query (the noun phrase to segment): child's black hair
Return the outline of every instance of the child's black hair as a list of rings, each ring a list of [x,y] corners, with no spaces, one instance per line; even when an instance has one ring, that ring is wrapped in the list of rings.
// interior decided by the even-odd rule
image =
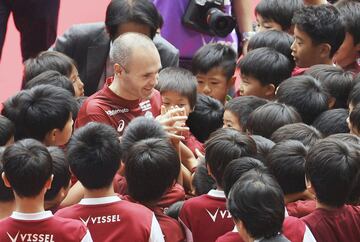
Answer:
[[[266,158],[268,154],[272,148],[275,144],[273,141],[262,136],[258,135],[251,135],[255,142],[257,147],[257,153],[256,158],[266,164]]]
[[[190,105],[190,109],[194,108],[197,98],[197,80],[195,76],[188,70],[178,67],[168,67],[164,69],[159,73],[157,88],[161,94],[170,91],[178,93],[182,96],[186,97],[188,100]]]
[[[180,163],[178,155],[176,151],[170,142],[170,141],[161,139],[149,138],[151,139],[142,140],[135,143],[130,149],[125,161],[126,164],[125,169],[125,175],[127,182],[129,195],[137,201],[144,203],[154,202],[160,199],[165,192],[175,183],[180,171]]]
[[[206,164],[202,164],[197,166],[192,180],[192,185],[194,188],[195,195],[198,196],[205,194],[206,194],[212,189],[216,189],[216,182],[210,175],[209,177],[208,171],[205,165]]]
[[[13,191],[18,196],[22,198],[27,197],[33,197],[38,196],[43,189],[46,183],[50,179],[52,172],[52,159],[46,147],[38,141],[33,139],[24,139],[17,142],[6,148],[3,154],[2,160],[3,164],[3,170],[6,177],[10,184]]]
[[[307,153],[307,149],[301,142],[294,140],[289,140],[278,143],[274,146],[269,153],[267,157],[267,164],[269,169],[276,179],[281,187],[285,195],[289,194],[302,192],[306,190],[305,179],[305,160]]]
[[[247,122],[247,131],[251,134],[260,135],[264,137],[269,139],[273,133],[279,128],[287,124],[293,123],[297,123],[302,121],[300,116],[298,112],[293,107],[280,103],[276,103],[272,102],[274,103],[269,103],[262,106],[253,111],[250,115]]]
[[[11,120],[6,117],[2,115],[0,115],[0,146],[5,146],[14,135],[15,133],[15,128],[14,124]]]
[[[354,41],[354,45],[358,44],[360,41],[360,31],[359,33],[360,25],[360,2],[358,1],[339,1],[339,2],[335,4],[335,6],[339,11],[344,20],[346,31],[347,32],[352,36]]]
[[[319,80],[322,84],[328,91],[331,97],[335,98],[335,105],[331,108],[347,108],[347,103],[350,91],[351,91],[355,83],[354,80],[353,73],[331,65],[320,64],[312,66],[303,73],[309,75]]]
[[[259,97],[253,96],[242,96],[232,99],[225,104],[225,110],[229,110],[232,114],[236,116],[240,126],[242,127],[242,131],[245,132],[247,127],[247,121],[250,115],[253,111],[259,107],[269,102],[265,99]]]
[[[272,140],[276,143],[278,143],[282,141],[291,140],[296,140],[302,142],[305,146],[309,146],[309,147],[313,145],[319,140],[323,138],[323,135],[315,128],[306,124],[302,123],[295,123],[293,124],[288,124],[283,126],[278,129],[272,134],[271,139]]]
[[[85,188],[90,189],[98,189],[105,188],[111,185],[116,172],[119,168],[121,159],[121,149],[117,131],[110,126],[99,123],[91,122],[75,131],[68,144],[67,149],[67,157],[72,172]]]
[[[9,202],[14,200],[14,195],[12,189],[6,187],[3,181],[3,179],[0,179],[0,202]],[[2,159],[3,153],[6,147],[0,147],[0,161],[2,161]],[[3,168],[3,164],[4,163],[0,162],[0,174],[2,174],[4,170]]]
[[[223,118],[224,108],[221,102],[211,97],[202,94],[198,94],[196,104],[193,112],[190,113],[186,122],[186,124],[189,128],[191,132],[199,141],[203,143],[207,140],[211,133],[218,129],[222,127],[223,123]]]
[[[350,92],[348,99],[348,105],[354,107],[358,104],[360,103],[360,74],[358,74],[354,79],[355,84]]]
[[[320,114],[314,121],[312,125],[324,135],[325,137],[336,133],[349,133],[350,131],[346,120],[349,116],[349,113],[347,109],[339,108],[340,109],[336,109],[328,110]]]
[[[355,129],[358,133],[360,130],[360,104],[359,104],[354,107],[349,116],[349,122],[352,127],[352,132]]]
[[[197,50],[192,59],[192,71],[194,75],[201,73],[208,73],[211,69],[216,68],[221,68],[227,79],[229,81],[234,74],[236,65],[237,55],[235,51],[230,45],[219,43],[211,43],[203,46],[198,50]]]
[[[315,191],[317,200],[322,204],[333,207],[342,207],[348,199],[355,184],[358,183],[360,156],[356,149],[342,141],[328,138],[317,143],[309,150],[305,165],[305,169],[306,177],[310,182]]]
[[[276,87],[284,80],[290,77],[293,69],[293,65],[287,57],[281,53],[272,48],[267,47],[263,47],[252,50],[245,56],[239,61],[238,66],[241,70],[241,74],[253,77],[257,79],[263,86],[267,85],[272,84]]]
[[[185,201],[178,201],[168,207],[164,212],[166,215],[174,219],[178,220],[180,212],[181,208],[182,209],[184,202]]]
[[[302,75],[289,78],[279,85],[277,90],[276,95],[278,102],[284,103],[291,106],[295,107],[301,116],[304,123],[311,124],[316,118],[320,114],[328,109],[329,100],[330,96],[326,89],[322,86],[321,82],[314,78],[310,76],[306,75]]]
[[[311,38],[313,44],[315,45],[323,43],[329,44],[331,46],[330,53],[330,59],[334,55],[341,45],[345,37],[345,29],[344,22],[338,10],[333,6],[329,4],[324,4],[316,6],[306,6],[301,8],[295,12],[292,22],[295,26],[295,27],[304,32]]]

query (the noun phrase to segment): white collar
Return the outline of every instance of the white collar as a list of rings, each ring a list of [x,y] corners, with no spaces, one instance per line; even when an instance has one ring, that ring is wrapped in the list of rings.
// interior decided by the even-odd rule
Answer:
[[[114,196],[103,197],[97,198],[83,198],[79,203],[79,204],[84,205],[91,205],[106,204],[121,201],[121,200],[118,196],[114,195]]]
[[[232,229],[232,232],[234,232],[238,233],[238,230],[235,224],[233,231]]]
[[[10,217],[19,220],[40,220],[48,218],[53,216],[52,212],[50,211],[44,211],[36,213],[26,213],[18,212],[14,211]]]
[[[284,208],[285,210],[284,216],[285,218],[289,216],[288,212],[286,208],[287,207]]]
[[[226,198],[225,195],[224,191],[220,190],[215,190],[213,189],[211,190],[206,194],[213,197],[222,198]]]

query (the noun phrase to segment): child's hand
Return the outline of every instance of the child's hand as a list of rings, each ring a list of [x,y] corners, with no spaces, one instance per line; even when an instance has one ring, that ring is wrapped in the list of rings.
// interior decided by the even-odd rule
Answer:
[[[185,126],[185,123],[187,119],[187,117],[185,114],[185,109],[183,108],[175,107],[168,110],[163,106],[161,108],[161,113],[160,115],[156,117],[156,120],[160,122],[171,139],[183,140],[184,138],[181,134],[181,132],[190,130],[189,129],[189,128]]]

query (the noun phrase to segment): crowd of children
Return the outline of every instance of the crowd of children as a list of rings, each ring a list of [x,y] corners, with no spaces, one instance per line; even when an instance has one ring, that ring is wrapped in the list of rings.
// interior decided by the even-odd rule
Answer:
[[[112,42],[109,55],[114,67],[114,76],[106,80],[103,88],[89,97],[84,97],[84,83],[79,79],[75,61],[63,53],[48,50],[24,62],[23,89],[3,103],[0,119],[0,241],[122,241],[177,242],[281,241],[360,242],[360,2],[355,0],[341,0],[336,3],[294,0],[261,0],[254,10],[259,27],[248,43],[248,53],[239,57],[232,47],[224,43],[206,44],[195,53],[190,70],[179,67],[167,67],[162,69],[160,57],[151,39],[139,33],[122,34]]]

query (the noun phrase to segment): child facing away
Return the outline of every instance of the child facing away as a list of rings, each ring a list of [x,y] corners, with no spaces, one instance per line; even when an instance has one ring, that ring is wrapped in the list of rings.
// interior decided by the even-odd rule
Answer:
[[[234,74],[236,63],[237,55],[234,49],[229,45],[224,44],[220,43],[213,43],[202,46],[194,55],[192,61],[192,73],[196,76],[198,83],[197,92],[205,95],[210,96],[218,100],[223,104],[229,99],[230,99],[227,95],[231,90],[234,84],[235,79]]]
[[[67,157],[69,161],[71,170],[84,187],[84,197],[79,203],[72,206],[61,209],[55,215],[59,217],[73,218],[81,221],[86,224],[92,234],[94,241],[108,241],[112,240],[117,241],[164,241],[162,232],[153,212],[141,205],[122,200],[114,191],[112,181],[120,165],[121,153],[121,149],[120,144],[116,130],[107,125],[98,123],[90,123],[76,130],[68,145]]]
[[[215,179],[217,186],[217,190],[211,190],[206,194],[196,197],[190,199],[185,202],[180,211],[179,219],[184,228],[187,240],[196,242],[209,241],[207,242],[215,241],[220,236],[233,229],[233,222],[229,213],[226,208],[226,200],[223,188],[223,174],[226,167],[232,160],[244,156],[256,156],[256,145],[254,141],[251,137],[242,134],[237,130],[225,128],[226,129],[220,129],[214,132],[206,143],[205,161],[210,175]]]
[[[0,221],[0,241],[16,241],[20,239],[24,241],[37,241],[41,240],[45,241],[93,241],[90,234],[85,225],[81,222],[76,220],[57,217],[52,215],[51,211],[45,211],[44,206],[44,197],[47,190],[50,189],[53,178],[52,171],[52,159],[46,147],[39,142],[33,139],[24,139],[10,146],[4,151],[2,160],[3,164],[3,169],[2,178],[6,186],[12,189],[15,199],[15,209],[11,216],[5,219]]]
[[[360,236],[360,208],[358,207],[345,204],[353,191],[353,187],[358,187],[359,179],[359,153],[354,146],[350,146],[345,142],[331,138],[327,138],[320,141],[310,148],[305,165],[306,183],[307,189],[313,192],[316,197],[316,210],[310,214],[302,218],[312,232],[317,241],[328,241],[326,242],[345,241],[354,242],[359,240]]]

